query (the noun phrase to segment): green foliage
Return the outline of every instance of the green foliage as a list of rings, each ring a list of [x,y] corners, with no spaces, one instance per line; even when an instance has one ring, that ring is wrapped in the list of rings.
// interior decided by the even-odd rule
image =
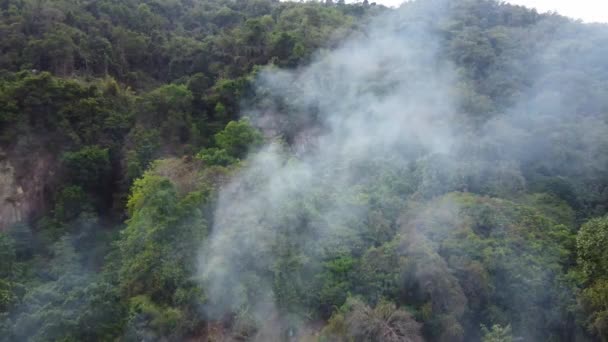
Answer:
[[[9,278],[12,276],[14,264],[16,259],[15,256],[14,241],[5,233],[0,233],[0,251],[1,255],[0,262],[0,278],[4,279]]]
[[[212,165],[227,166],[236,162],[238,160],[231,156],[225,149],[213,148],[205,149],[198,153],[196,157],[208,165]]]
[[[241,158],[245,157],[248,151],[261,145],[263,138],[260,132],[253,128],[247,119],[242,119],[238,121],[232,121],[228,123],[223,131],[219,132],[215,135],[215,140],[218,147],[226,151],[231,156],[235,158]]]
[[[322,340],[335,341],[406,341],[410,342],[423,341],[420,331],[420,324],[414,320],[410,313],[402,309],[398,309],[395,304],[387,301],[381,301],[372,309],[359,299],[350,297],[342,307],[330,320],[326,328],[324,328]]]
[[[273,1],[240,2],[217,0],[186,2],[101,1],[81,4],[72,1],[16,2],[10,0],[0,5],[0,66],[4,71],[0,76],[0,144],[15,154],[48,161],[48,173],[62,176],[48,180],[49,188],[44,191],[49,210],[33,227],[18,224],[10,233],[15,242],[2,234],[3,252],[0,290],[3,340],[112,340],[122,336],[135,339],[154,337],[176,339],[200,327],[200,304],[205,300],[203,292],[193,280],[196,253],[206,233],[208,189],[197,185],[200,177],[173,164],[161,166],[153,160],[166,155],[183,155],[198,151],[205,168],[203,177],[209,183],[220,182],[228,176],[222,166],[232,165],[260,146],[263,137],[245,120],[235,121],[242,98],[251,94],[251,74],[257,66],[272,63],[293,68],[320,47],[328,46],[329,37],[344,36],[354,21],[346,6],[340,10],[311,4],[284,3]],[[114,223],[122,220],[125,203],[129,218],[119,235]],[[101,270],[104,264],[102,279],[92,276],[87,269]],[[116,240],[110,256],[104,261],[111,239]],[[33,163],[23,162],[18,171],[31,168]],[[62,169],[53,164],[54,159],[60,161]],[[285,303],[297,303],[291,296]],[[285,284],[292,273],[286,273]]]
[[[172,308],[166,308],[160,307],[144,295],[131,298],[129,306],[130,310],[129,315],[131,320],[127,323],[133,327],[128,332],[128,338],[135,339],[140,339],[146,337],[145,332],[137,329],[136,326],[140,324],[144,324],[157,335],[156,337],[169,335],[178,330],[180,323],[184,320],[183,315],[178,309]]]
[[[608,278],[608,249],[605,247],[608,242],[608,217],[601,217],[592,219],[585,223],[581,228],[578,234],[577,239],[578,262],[582,269],[588,279]]]
[[[137,120],[149,128],[159,128],[160,136],[165,143],[177,145],[185,142],[190,139],[189,133],[189,128],[192,122],[192,114],[191,116],[193,96],[189,89],[184,85],[178,85],[173,84],[162,86],[152,91],[144,96],[141,103],[141,112]]]
[[[16,297],[13,290],[14,285],[13,282],[15,274],[15,266],[16,258],[14,244],[13,240],[5,233],[0,233],[0,314],[8,311],[16,301]]]
[[[587,329],[594,335],[599,337],[602,341],[606,341],[608,338],[608,281],[604,279],[600,279],[595,281],[588,287],[584,289],[580,297],[583,310],[586,315],[585,322]]]
[[[608,258],[608,253],[606,250],[606,245],[608,237],[608,217],[598,217],[590,220],[584,224],[578,232],[577,241],[578,264],[583,273],[585,285],[580,297],[581,306],[585,315],[585,322],[587,329],[603,341],[608,340]]]
[[[488,329],[486,326],[482,325],[482,331],[483,335],[482,338],[482,342],[512,342],[513,340],[510,326],[503,327],[499,325],[493,325],[491,329]]]
[[[80,214],[85,211],[92,211],[92,207],[89,198],[80,186],[70,186],[63,189],[56,200],[55,212],[54,213],[57,219],[63,222],[68,222],[76,218]]]
[[[96,293],[98,286],[94,274],[90,273],[83,269],[70,239],[64,238],[57,242],[52,248],[53,258],[48,268],[39,272],[44,272],[46,280],[40,283],[31,285],[24,296],[12,320],[12,328],[7,338],[11,340],[29,340],[33,341],[56,340],[76,341],[86,339],[99,339],[121,324],[115,321],[120,319],[120,311],[114,299],[107,292],[103,294],[103,302]]]
[[[248,72],[255,64],[264,65],[274,56],[285,62],[290,61],[292,42],[271,43],[273,37],[288,33],[310,52],[326,45],[328,40],[335,32],[353,25],[353,9],[361,10],[358,16],[373,11],[354,5],[337,7],[314,4],[281,3],[274,1],[233,2],[222,0],[211,0],[187,2],[153,2],[143,3],[132,0],[122,3],[105,0],[91,5],[60,1],[55,1],[37,5],[18,3],[2,6],[13,10],[5,12],[0,21],[0,31],[6,39],[2,43],[4,53],[0,61],[0,67],[11,70],[27,68],[48,71],[61,75],[82,74],[104,75],[109,73],[122,81],[130,81],[135,86],[149,88],[151,82],[170,81],[199,72],[211,73],[212,78],[222,75],[234,76]]]
[[[136,126],[131,133],[130,137],[133,141],[134,149],[129,151],[126,156],[127,170],[126,175],[129,180],[133,180],[142,174],[153,160],[158,156],[161,143],[159,131],[156,129],[146,129],[140,126]]]
[[[109,180],[109,174],[111,170],[109,151],[108,149],[103,149],[97,146],[87,146],[75,152],[66,152],[63,156],[63,161],[68,171],[69,177],[76,184],[88,190],[92,190],[103,189]]]
[[[201,207],[207,199],[203,192],[192,192],[181,199],[169,179],[154,175],[149,171],[141,178],[135,181],[127,205],[130,218],[117,243],[120,262],[117,269],[118,285],[124,298],[129,300],[129,309],[131,313],[131,324],[140,319],[151,322],[156,332],[164,336],[170,333],[185,333],[184,329],[191,328],[181,316],[185,310],[192,315],[202,298],[196,285],[190,278],[195,266],[195,256],[197,248],[206,234],[206,224],[202,214]],[[179,309],[166,306],[175,304]]]
[[[332,312],[333,308],[342,306],[346,300],[349,293],[353,291],[354,285],[355,260],[349,256],[340,256],[338,258],[325,262],[323,266],[323,272],[317,276],[319,284],[321,284],[321,288],[317,291],[319,309],[324,315],[328,315]]]
[[[425,236],[415,238],[416,244],[411,246],[408,254],[412,277],[425,284],[432,284],[418,290],[423,292],[412,300],[424,300],[426,294],[431,298],[431,314],[440,320],[437,324],[442,325],[440,312],[452,315],[462,322],[467,322],[462,315],[467,308],[480,316],[475,319],[485,323],[511,322],[516,329],[535,336],[542,336],[542,330],[537,328],[540,322],[555,319],[552,313],[561,312],[565,316],[572,306],[573,291],[561,275],[570,258],[573,235],[568,228],[549,219],[533,208],[519,205],[509,201],[479,197],[464,193],[453,193],[432,201],[426,209],[418,207],[411,208],[415,213],[405,227],[412,234]],[[548,303],[552,303],[551,313],[543,311]],[[570,298],[568,302],[562,302],[564,298]],[[449,279],[452,272],[456,278]],[[414,282],[412,289],[418,287]]]
[[[281,340],[295,327],[315,330],[316,322],[329,320],[321,335],[326,341],[476,341],[608,339],[608,218],[607,127],[605,123],[608,69],[601,57],[607,54],[606,30],[492,0],[446,1],[449,19],[422,18],[439,38],[440,53],[454,65],[455,129],[464,140],[457,155],[430,153],[423,147],[399,146],[389,161],[373,157],[346,165],[324,165],[309,187],[275,208],[266,208],[264,223],[245,211],[226,214],[230,222],[247,227],[229,243],[248,247],[247,241],[264,240],[253,248],[238,248],[238,287],[211,299],[198,280],[197,255],[208,233],[208,222],[221,222],[213,215],[221,185],[236,182],[237,203],[245,203],[285,180],[267,179],[267,165],[241,184],[238,171],[248,154],[261,148],[264,136],[246,119],[238,119],[241,106],[269,102],[266,92],[254,86],[262,66],[298,69],[347,38],[366,34],[363,28],[376,14],[391,10],[370,3],[213,0],[33,1],[0,0],[0,159],[10,159],[26,192],[24,205],[37,214],[9,228],[0,226],[0,341],[79,341],[212,339],[215,329],[237,338],[270,340],[269,326],[279,325]],[[285,138],[283,167],[298,166],[300,155],[295,152],[302,132],[323,132],[326,123],[312,105],[299,108],[299,94],[278,99],[266,114],[276,115],[277,133]],[[204,305],[209,301],[223,301],[231,298],[244,299],[217,323]],[[261,320],[252,314],[263,295],[277,312]],[[505,132],[500,125],[503,119],[512,119],[513,132]],[[342,168],[358,178],[342,184]],[[492,141],[474,139],[478,131],[488,132]],[[404,5],[404,13],[426,2],[414,1]]]
[[[401,285],[401,275],[394,271],[404,266],[404,256],[399,253],[399,245],[397,240],[393,240],[378,247],[372,247],[365,252],[361,259],[361,264],[358,271],[357,285],[362,287],[358,291],[371,301],[376,302],[382,298],[397,298]]]
[[[60,79],[48,73],[33,73],[23,71],[1,81],[0,101],[3,103],[0,118],[5,124],[0,131],[4,142],[13,141],[19,136],[36,135],[40,141],[34,141],[30,144],[52,143],[59,146],[48,146],[51,150],[66,145],[93,145],[98,144],[111,145],[121,141],[113,141],[126,133],[130,124],[129,111],[130,101],[128,92],[108,80],[87,84],[74,79]]]

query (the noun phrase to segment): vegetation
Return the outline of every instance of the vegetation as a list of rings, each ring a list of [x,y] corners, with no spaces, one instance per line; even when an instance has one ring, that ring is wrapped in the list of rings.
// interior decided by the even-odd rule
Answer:
[[[27,216],[0,230],[0,341],[282,340],[359,341],[608,341],[608,68],[608,26],[586,24],[493,0],[415,1],[397,10],[365,2],[324,1],[286,2],[275,0],[0,0],[0,167],[7,159],[14,167],[21,188],[0,206],[32,202]],[[345,39],[363,37],[375,18],[401,10],[403,23],[422,20],[439,39],[439,52],[453,68],[454,130],[463,138],[457,154],[434,152],[423,146],[398,146],[390,157],[382,154],[318,162],[311,171],[301,155],[306,148],[325,150],[333,147],[305,143],[330,129],[318,103],[307,103],[298,93],[277,98],[261,80],[270,72],[301,69],[335,50]],[[449,17],[417,11],[428,3],[448,4]],[[252,118],[260,107],[274,116],[272,125],[264,126]],[[369,101],[382,97],[383,91],[372,78],[366,86]],[[293,189],[286,200],[271,201],[278,188]],[[221,252],[227,244],[233,247],[216,263],[206,251]],[[286,168],[297,180],[276,176]],[[379,70],[377,79],[389,78],[390,70]],[[218,287],[209,279],[220,276],[226,280]],[[236,228],[218,237],[220,227]],[[352,89],[333,89],[339,95]]]

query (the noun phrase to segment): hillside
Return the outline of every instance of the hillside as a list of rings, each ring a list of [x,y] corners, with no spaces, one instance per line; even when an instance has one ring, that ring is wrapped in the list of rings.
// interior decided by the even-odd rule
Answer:
[[[608,123],[608,25],[581,23],[556,14],[545,14],[493,0],[415,0],[393,10],[370,2],[347,4],[343,1],[209,0],[0,0],[0,341],[608,341]]]

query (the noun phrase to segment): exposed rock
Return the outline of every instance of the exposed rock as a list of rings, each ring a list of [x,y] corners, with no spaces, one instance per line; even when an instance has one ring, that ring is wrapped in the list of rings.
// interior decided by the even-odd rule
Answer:
[[[25,220],[29,220],[43,209],[45,205],[45,194],[49,181],[53,175],[52,169],[50,166],[50,159],[40,154],[34,153],[28,156],[28,158],[23,160],[16,160],[19,158],[12,158],[0,148],[0,230],[4,230],[13,224]]]
[[[15,170],[5,154],[0,151],[0,229],[4,229],[11,224],[22,220],[23,215],[22,208],[24,193],[22,187],[17,184],[16,179]]]

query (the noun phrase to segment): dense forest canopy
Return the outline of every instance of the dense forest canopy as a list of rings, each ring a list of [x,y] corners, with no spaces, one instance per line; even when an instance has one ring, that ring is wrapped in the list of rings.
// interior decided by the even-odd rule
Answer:
[[[415,0],[393,9],[370,2],[237,0],[0,0],[0,341],[608,341],[608,25],[589,24],[493,0]]]

